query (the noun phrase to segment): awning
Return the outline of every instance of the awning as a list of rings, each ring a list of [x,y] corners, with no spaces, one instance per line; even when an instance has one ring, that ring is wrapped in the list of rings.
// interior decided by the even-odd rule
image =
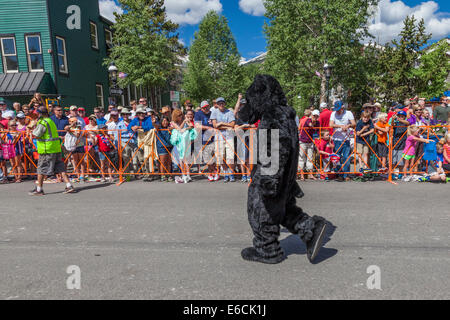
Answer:
[[[0,74],[0,96],[25,96],[33,95],[36,91],[44,94],[52,94],[56,93],[56,89],[52,79],[49,73],[43,72],[29,72],[27,73],[12,73]]]

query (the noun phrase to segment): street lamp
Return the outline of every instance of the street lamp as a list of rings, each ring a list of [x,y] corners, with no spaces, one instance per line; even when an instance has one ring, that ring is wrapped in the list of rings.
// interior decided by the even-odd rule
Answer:
[[[119,93],[119,89],[117,85],[118,75],[118,69],[114,63],[112,61],[108,68],[111,84],[110,90],[110,94],[111,98],[115,101],[113,102],[116,103],[116,99],[115,96],[120,95]]]
[[[327,105],[329,102],[329,81],[331,77],[333,66],[328,64],[329,63],[325,63],[324,67],[324,72],[326,80],[326,84],[327,100]]]
[[[109,65],[108,72],[109,72],[111,81],[113,85],[113,87],[116,87],[118,74],[118,69],[115,65],[114,62],[111,62],[110,67]]]

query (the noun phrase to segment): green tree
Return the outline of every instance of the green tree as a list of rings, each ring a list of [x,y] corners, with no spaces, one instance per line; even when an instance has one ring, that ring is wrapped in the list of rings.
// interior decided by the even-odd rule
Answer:
[[[325,0],[265,0],[266,16],[270,21],[265,26],[265,30],[268,40],[268,57],[266,62],[271,73],[277,76],[284,87],[290,102],[293,106],[302,109],[310,104],[311,98],[324,101],[326,97],[323,67],[326,61],[334,66],[331,86],[340,84],[345,88],[354,88],[351,99],[357,99],[357,88],[366,82],[365,60],[362,51],[362,41],[370,37],[368,30],[368,20],[372,13],[371,8],[377,4],[379,0],[337,0],[333,1]],[[316,72],[320,73],[321,77],[316,76]]]
[[[431,38],[431,34],[426,34],[425,24],[422,18],[418,23],[414,16],[407,16],[404,21],[404,25],[402,30],[399,35],[399,40],[394,39],[380,50],[378,57],[378,72],[376,81],[379,88],[378,95],[378,99],[385,102],[396,101],[404,101],[404,99],[413,97],[428,84],[428,80],[423,77],[430,69],[432,63],[429,58],[425,58],[426,66],[421,69],[417,69],[420,64],[420,58],[424,53],[424,46]]]
[[[419,62],[420,63],[419,68],[413,69],[413,74],[418,80],[416,91],[420,97],[424,97],[428,99],[439,96],[450,87],[446,80],[450,71],[449,62],[449,58],[447,57],[447,53],[450,49],[446,39],[443,40],[437,43],[432,46],[421,55]]]
[[[167,19],[163,0],[121,0],[120,5],[124,11],[123,15],[115,13],[116,22],[113,26],[114,35],[113,40],[114,44],[109,57],[105,60],[105,64],[109,64],[113,60],[120,72],[128,74],[127,78],[119,79],[119,85],[124,87],[130,84],[139,85],[148,85],[152,87],[161,87],[175,75],[178,57],[184,53],[184,47],[179,43],[177,31],[178,25]],[[155,97],[151,97],[154,102]]]
[[[210,10],[200,23],[199,30],[195,33],[193,42],[189,52],[189,61],[186,74],[184,75],[183,87],[189,97],[195,100],[200,101],[206,99],[212,99],[222,96],[228,101],[234,101],[239,92],[243,90],[243,76],[242,71],[239,67],[240,56],[237,49],[236,43],[227,22],[227,18]]]

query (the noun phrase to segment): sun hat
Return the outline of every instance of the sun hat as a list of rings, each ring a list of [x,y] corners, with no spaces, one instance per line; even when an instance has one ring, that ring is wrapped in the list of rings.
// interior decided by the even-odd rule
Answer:
[[[123,109],[122,107],[121,114],[131,114],[131,113],[128,108],[124,107]]]

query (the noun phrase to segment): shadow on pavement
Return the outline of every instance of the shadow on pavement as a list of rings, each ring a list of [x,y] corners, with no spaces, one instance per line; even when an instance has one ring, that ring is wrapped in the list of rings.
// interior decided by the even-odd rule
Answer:
[[[77,186],[74,186],[75,190],[77,191],[75,194],[80,192],[89,190],[102,188],[107,187],[113,185],[115,185],[115,183],[98,183],[100,184],[85,185],[81,187]],[[60,190],[62,191],[52,192],[45,192],[46,195],[51,195],[60,194],[64,192],[64,189]],[[65,185],[64,183],[63,185]]]
[[[283,249],[285,253],[286,257],[293,254],[302,255],[306,255],[306,248],[305,244],[301,240],[299,236],[293,234],[280,241],[280,244]],[[332,257],[337,254],[338,250],[333,248],[325,248],[325,245],[330,241],[332,236],[337,228],[333,224],[329,223],[323,245],[323,247],[314,261],[313,264],[317,264],[322,262]],[[282,228],[282,232],[290,232],[287,230]]]

